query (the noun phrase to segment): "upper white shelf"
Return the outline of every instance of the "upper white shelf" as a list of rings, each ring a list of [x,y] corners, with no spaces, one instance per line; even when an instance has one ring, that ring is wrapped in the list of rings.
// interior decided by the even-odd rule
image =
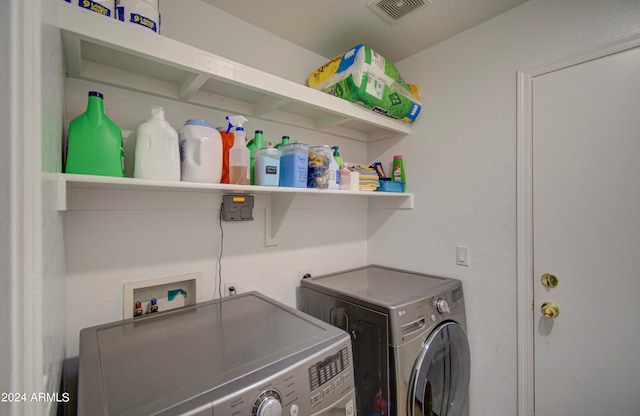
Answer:
[[[411,130],[407,123],[374,113],[358,105],[293,82],[153,33],[147,33],[120,22],[67,4],[60,4],[60,21],[68,76],[103,83],[228,112],[323,132],[364,142],[407,135]]]

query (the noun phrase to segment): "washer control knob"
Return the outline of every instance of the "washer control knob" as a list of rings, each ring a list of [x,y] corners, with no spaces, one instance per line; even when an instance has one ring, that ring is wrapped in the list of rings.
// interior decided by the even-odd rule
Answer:
[[[282,407],[280,394],[275,390],[267,390],[262,393],[256,400],[253,407],[252,415],[257,416],[282,416]]]
[[[442,314],[446,313],[450,313],[450,310],[449,305],[447,301],[443,299],[438,299],[436,302],[436,306],[439,313]]]

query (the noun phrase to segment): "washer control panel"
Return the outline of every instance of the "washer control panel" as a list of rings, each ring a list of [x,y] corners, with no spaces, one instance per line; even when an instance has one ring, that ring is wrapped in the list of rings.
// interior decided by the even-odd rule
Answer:
[[[273,389],[269,389],[260,394],[254,403],[251,414],[253,416],[278,416],[282,415],[282,399],[279,392]]]
[[[349,367],[349,357],[347,348],[343,348],[342,350],[309,367],[309,377],[311,389],[313,391],[324,385],[334,379],[342,373],[345,368]]]
[[[220,392],[221,398],[214,401],[214,414],[222,416],[305,416],[326,411],[338,414],[355,415],[355,395],[351,349],[351,341],[346,333],[341,342],[298,360],[291,360],[288,366],[279,370],[266,368],[259,372],[267,377],[261,378],[258,374],[239,380],[236,387],[233,382],[224,387],[226,393]]]
[[[332,393],[342,390],[346,387],[352,386],[354,381],[351,375],[351,362],[348,348],[346,346],[337,352],[316,363],[308,368],[310,389],[312,394],[311,399],[312,406],[314,407],[321,403],[324,399],[331,400],[335,395]]]

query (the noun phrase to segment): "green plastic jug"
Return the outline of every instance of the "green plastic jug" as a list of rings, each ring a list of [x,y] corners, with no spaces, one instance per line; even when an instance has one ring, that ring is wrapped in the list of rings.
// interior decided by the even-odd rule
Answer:
[[[90,91],[88,95],[87,111],[70,122],[67,146],[67,156],[65,172],[71,173],[124,177],[124,153],[122,135],[120,128],[108,118],[104,111],[103,95],[99,92]]]

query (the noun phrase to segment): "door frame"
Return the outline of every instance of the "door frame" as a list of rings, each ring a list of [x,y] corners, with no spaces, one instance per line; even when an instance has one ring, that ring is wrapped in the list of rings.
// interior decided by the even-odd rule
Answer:
[[[517,310],[517,334],[518,416],[533,416],[535,400],[534,359],[534,292],[535,276],[533,276],[533,122],[533,81],[536,77],[635,48],[640,47],[640,32],[563,58],[558,59],[517,72],[517,83],[516,190],[516,218]]]

